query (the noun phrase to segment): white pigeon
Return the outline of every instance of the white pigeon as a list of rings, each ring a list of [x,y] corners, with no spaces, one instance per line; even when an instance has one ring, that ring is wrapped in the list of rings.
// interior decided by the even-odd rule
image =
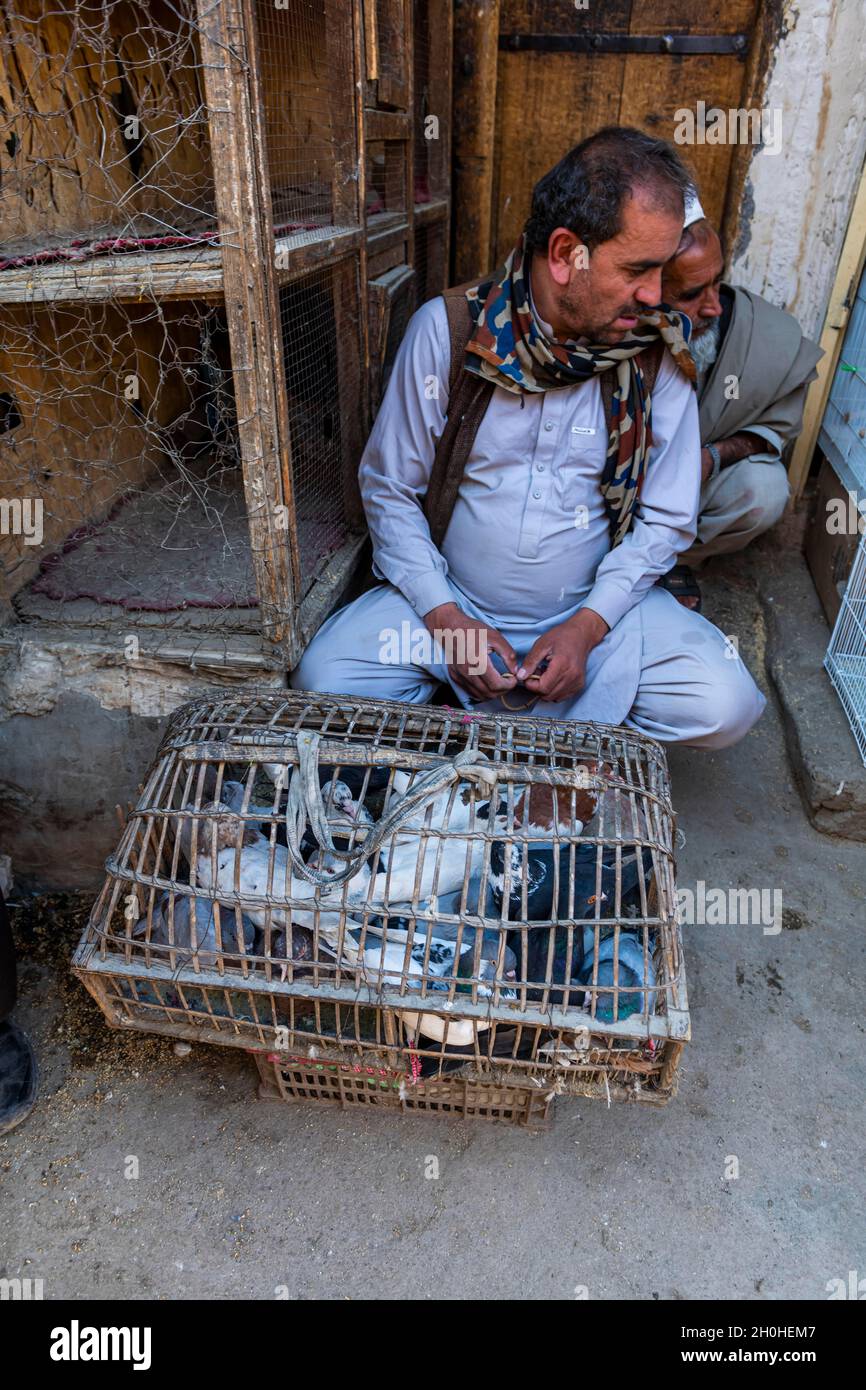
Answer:
[[[235,894],[235,874],[238,869],[237,890],[242,897],[244,914],[263,931],[270,915],[272,927],[285,928],[290,924],[315,929],[316,915],[312,901],[317,894],[319,904],[331,900],[335,911],[319,911],[319,930],[327,944],[336,951],[338,947],[339,907],[342,884],[334,889],[322,888],[293,872],[287,848],[280,844],[271,845],[268,839],[248,823],[244,826],[242,820],[223,803],[212,803],[203,809],[214,818],[200,827],[196,868],[196,884],[217,896]],[[248,898],[267,898],[311,900],[310,910],[277,902],[270,909],[250,903]],[[355,877],[369,883],[369,868]],[[216,840],[215,873],[212,834]],[[273,861],[273,875],[269,882],[271,857]]]
[[[321,791],[326,810],[326,816],[329,821],[346,819],[356,822],[358,826],[369,827],[373,825],[373,818],[368,809],[354,798],[350,788],[343,780],[331,779],[322,786]]]
[[[366,946],[360,958],[367,973],[375,974],[380,984],[397,985],[406,977],[409,989],[419,990],[421,986],[420,978],[423,974],[423,953],[419,962],[416,949],[411,950],[407,961],[405,943],[387,942],[379,940]],[[424,938],[415,936],[416,948],[423,945]]]
[[[378,869],[370,888],[369,901],[379,906],[383,904],[405,904],[429,898],[435,893],[443,895],[460,890],[466,874],[471,878],[481,870],[485,846],[483,838],[425,836],[417,831],[407,835],[401,831],[391,839],[384,841]],[[416,878],[420,864],[416,899]]]
[[[489,798],[476,793],[474,805],[469,783],[457,783],[456,791],[452,784],[426,805],[415,810],[395,834],[382,842],[378,871],[373,880],[370,896],[371,902],[394,904],[429,898],[434,892],[443,895],[460,890],[467,873],[471,877],[480,871],[484,855],[484,838],[472,832],[488,828],[489,821],[479,813],[489,806]],[[387,810],[393,810],[395,798],[405,795],[414,784],[413,776],[402,769],[396,769]],[[416,898],[416,877],[420,860],[421,866]],[[441,834],[423,833],[430,830]]]
[[[473,817],[473,802],[470,783],[459,782],[456,787],[450,785],[429,803],[413,812],[404,824],[405,828],[427,826],[431,829],[457,834],[470,829]],[[402,769],[397,769],[394,774],[391,793],[386,811],[392,810],[396,799],[405,795],[414,786],[417,779]],[[477,789],[474,801],[475,829],[487,822],[480,814],[489,804],[490,796]]]

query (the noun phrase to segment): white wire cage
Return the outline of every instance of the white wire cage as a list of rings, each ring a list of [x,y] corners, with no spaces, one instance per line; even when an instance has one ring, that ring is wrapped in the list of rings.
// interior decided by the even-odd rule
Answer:
[[[866,533],[861,538],[826,655],[824,665],[838,694],[854,735],[861,757],[866,766]]]

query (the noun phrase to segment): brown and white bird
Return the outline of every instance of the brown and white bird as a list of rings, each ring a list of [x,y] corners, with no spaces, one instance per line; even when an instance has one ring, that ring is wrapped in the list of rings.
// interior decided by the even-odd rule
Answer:
[[[527,836],[550,839],[554,833],[560,836],[578,836],[590,824],[596,814],[603,788],[593,785],[597,779],[610,776],[610,768],[596,761],[581,767],[579,781],[588,784],[577,788],[556,787],[543,783],[533,783],[526,786],[515,802],[514,825]]]

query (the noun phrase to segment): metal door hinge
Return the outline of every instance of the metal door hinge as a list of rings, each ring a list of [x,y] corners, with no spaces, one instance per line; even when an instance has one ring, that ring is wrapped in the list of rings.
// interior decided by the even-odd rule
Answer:
[[[624,54],[629,53],[666,53],[685,56],[714,54],[744,57],[748,48],[748,36],[744,34],[680,34],[648,35],[604,32],[587,32],[576,34],[533,34],[516,32],[499,34],[499,48],[511,51],[596,53]]]

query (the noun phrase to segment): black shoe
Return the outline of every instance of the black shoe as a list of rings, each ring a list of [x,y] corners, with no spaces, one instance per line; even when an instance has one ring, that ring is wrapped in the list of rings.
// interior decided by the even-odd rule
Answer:
[[[29,1114],[35,1103],[37,1091],[37,1065],[35,1055],[27,1035],[11,1021],[0,1023],[0,1135],[7,1133],[23,1121]]]
[[[672,594],[681,603],[685,598],[696,602],[682,604],[690,610],[700,613],[702,605],[701,591],[693,570],[685,564],[677,564],[668,573],[657,580],[657,584]]]

